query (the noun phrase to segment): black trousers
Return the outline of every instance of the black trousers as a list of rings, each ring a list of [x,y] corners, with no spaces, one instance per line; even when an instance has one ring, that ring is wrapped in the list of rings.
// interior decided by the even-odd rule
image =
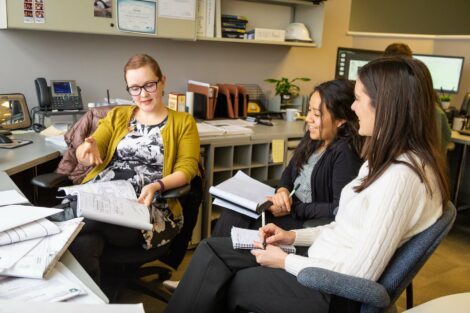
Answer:
[[[231,228],[234,226],[242,228],[253,229],[258,229],[261,225],[261,218],[255,219],[251,218],[247,216],[237,212],[229,209],[224,209],[221,214],[212,232],[212,237],[230,237]],[[296,219],[290,214],[285,216],[279,217],[274,217],[270,212],[266,212],[265,215],[266,219],[266,223],[273,223],[278,226],[286,230],[289,230],[303,228],[303,224],[306,220]]]
[[[231,238],[211,238],[201,242],[195,252],[191,262],[170,301],[166,309],[165,313],[180,313],[224,312],[251,311],[259,313],[294,312],[324,313],[328,312],[330,296],[319,291],[305,287],[297,282],[296,277],[281,269],[274,269],[260,266],[248,250],[233,250]]]
[[[138,247],[143,245],[144,241],[141,231],[137,229],[85,219],[85,224],[80,233],[75,239],[69,247],[70,251],[91,277],[98,285],[101,285],[101,272],[100,259],[104,249],[107,244],[119,247]]]

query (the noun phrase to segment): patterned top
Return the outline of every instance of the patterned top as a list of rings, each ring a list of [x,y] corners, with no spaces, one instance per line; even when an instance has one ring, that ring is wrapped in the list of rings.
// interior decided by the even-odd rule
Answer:
[[[112,159],[108,166],[90,182],[120,180],[126,180],[131,183],[135,190],[138,197],[143,187],[163,177],[164,146],[161,131],[165,126],[168,119],[166,118],[161,123],[154,125],[143,125],[133,118],[130,120],[130,131],[119,143]],[[154,246],[160,246],[171,240],[179,231],[182,226],[182,219],[174,222],[172,214],[166,201],[156,201],[151,204],[150,210],[151,220],[154,226],[152,231],[143,231],[144,238],[146,241],[144,248],[149,249]],[[158,236],[154,236],[154,232],[158,233]]]

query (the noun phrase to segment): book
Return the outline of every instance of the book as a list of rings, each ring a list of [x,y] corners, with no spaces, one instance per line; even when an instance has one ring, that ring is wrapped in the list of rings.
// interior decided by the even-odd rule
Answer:
[[[186,95],[182,93],[172,92],[170,92],[168,98],[168,108],[172,109],[172,110],[181,112],[185,112],[186,108]]]
[[[67,187],[62,187],[58,190],[62,190],[68,195],[77,195],[77,215],[85,217],[93,220],[144,230],[152,230],[153,226],[150,222],[150,214],[148,208],[143,204],[137,202],[137,197],[134,188],[128,181],[121,180],[92,183]]]
[[[284,40],[285,42],[285,30],[277,29],[256,28],[246,32],[246,39],[253,40],[279,41],[283,42]]]
[[[199,0],[195,3],[197,3],[196,14],[196,35],[199,37],[205,37],[206,33],[206,14],[207,14],[206,10],[207,0]]]
[[[207,1],[206,6],[206,22],[205,37],[214,37],[215,33],[215,19],[216,1],[214,0],[205,0]]]
[[[234,249],[254,249],[255,247],[253,243],[254,241],[261,242],[259,235],[259,231],[255,230],[245,229],[236,227],[232,227],[231,231],[231,235],[232,243]],[[279,245],[280,248],[287,253],[296,253],[296,248],[292,245]]]
[[[275,189],[250,177],[241,171],[238,171],[233,177],[215,186],[211,186],[209,190],[210,194],[216,198],[214,204],[230,209],[255,219],[259,218],[259,215],[256,209],[266,201],[266,196],[274,194]]]

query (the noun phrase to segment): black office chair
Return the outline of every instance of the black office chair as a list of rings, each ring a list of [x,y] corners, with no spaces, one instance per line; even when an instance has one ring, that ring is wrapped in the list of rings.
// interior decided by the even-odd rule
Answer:
[[[169,244],[153,249],[147,251],[139,247],[127,248],[117,247],[108,245],[105,249],[101,259],[104,287],[107,288],[105,283],[112,284],[112,288],[105,291],[110,298],[111,302],[115,302],[119,297],[120,293],[124,287],[126,287],[163,301],[168,302],[171,296],[167,289],[160,284],[171,277],[172,270],[168,268],[159,266],[142,266],[153,261],[159,260],[176,270],[184,257],[189,242],[190,242],[193,229],[196,223],[200,204],[202,200],[202,179],[198,176],[192,180],[190,185],[167,191],[159,197],[163,199],[178,198],[183,208],[184,224],[180,232]],[[150,281],[142,279],[154,275],[158,276]]]

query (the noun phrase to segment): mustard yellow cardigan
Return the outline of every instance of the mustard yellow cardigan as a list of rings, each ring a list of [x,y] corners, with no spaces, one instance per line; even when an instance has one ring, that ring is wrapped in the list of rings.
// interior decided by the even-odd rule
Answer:
[[[168,109],[168,120],[161,132],[164,146],[164,153],[163,176],[164,177],[176,171],[180,171],[184,173],[188,182],[198,174],[198,164],[200,156],[200,147],[198,131],[194,118],[189,114],[182,112],[178,112]],[[111,110],[106,117],[100,120],[98,127],[92,136],[96,141],[103,163],[93,168],[81,182],[86,183],[98,175],[101,171],[105,169],[110,162],[120,141],[129,133],[129,123],[136,106],[119,106]],[[182,208],[180,203],[176,199],[167,201],[175,219],[181,218],[182,213]]]

